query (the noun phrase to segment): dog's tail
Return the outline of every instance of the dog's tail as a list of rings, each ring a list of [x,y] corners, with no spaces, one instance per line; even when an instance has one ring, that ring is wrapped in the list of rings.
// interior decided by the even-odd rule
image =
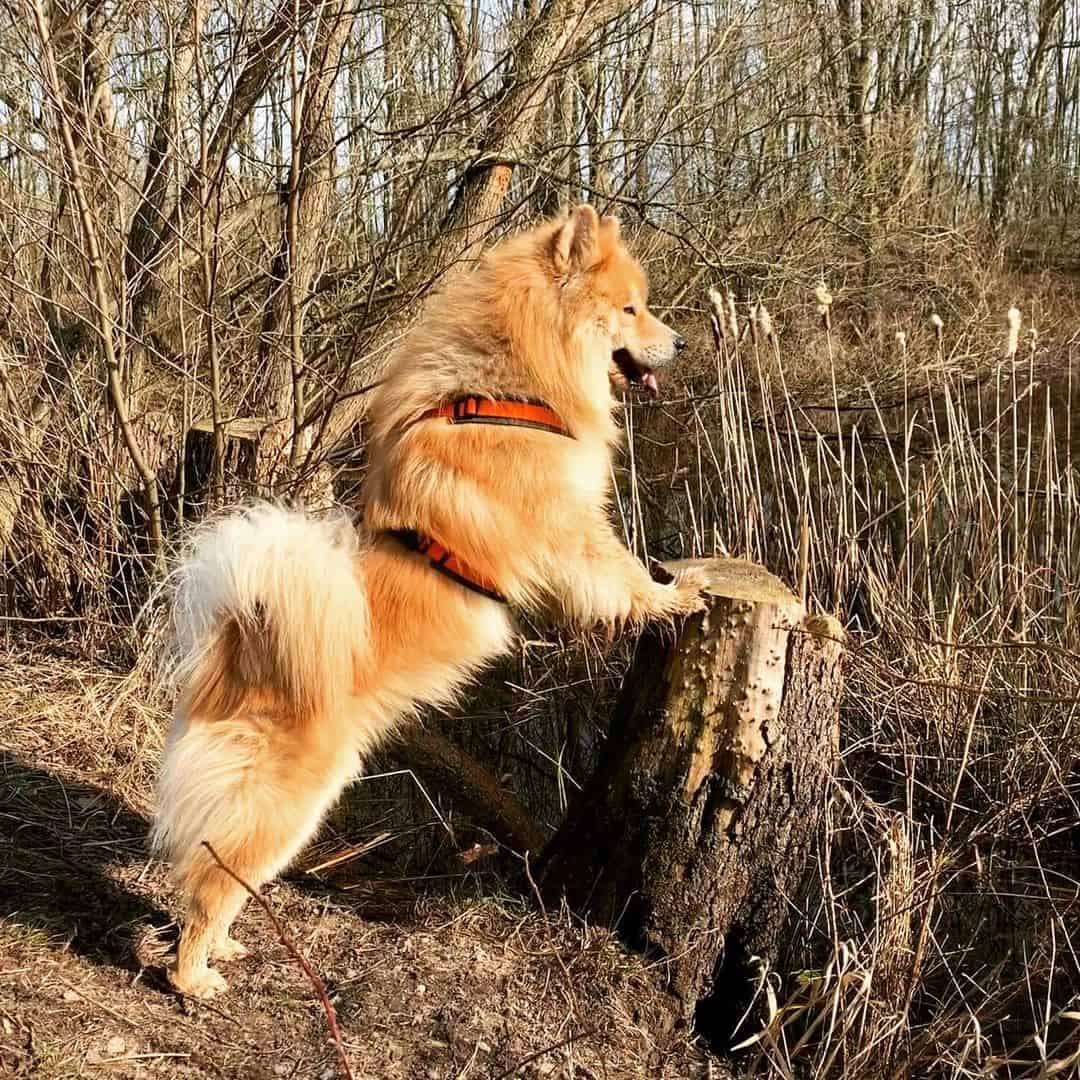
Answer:
[[[235,870],[258,882],[287,863],[356,766],[356,754],[349,752],[350,711],[344,706],[354,687],[357,667],[371,652],[367,596],[357,575],[358,539],[346,517],[323,520],[264,504],[229,513],[199,529],[172,576],[172,616],[180,696],[157,786],[157,812],[151,838],[154,850],[170,859],[182,887],[190,892],[213,867],[199,842],[207,839]],[[281,761],[296,765],[283,775]],[[278,822],[279,837],[267,822]]]
[[[183,708],[189,717],[204,713],[223,719],[235,711],[250,692],[273,695],[275,703],[299,716],[331,713],[351,691],[356,657],[366,655],[369,632],[369,607],[356,572],[357,538],[355,530],[345,516],[321,520],[264,503],[223,516],[199,531],[175,572],[172,608],[178,678],[183,687]]]

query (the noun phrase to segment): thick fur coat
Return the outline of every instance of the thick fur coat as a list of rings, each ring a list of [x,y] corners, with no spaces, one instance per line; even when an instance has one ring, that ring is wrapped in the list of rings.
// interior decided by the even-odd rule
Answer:
[[[245,951],[227,933],[246,893],[212,858],[204,841],[240,876],[256,887],[288,865],[373,746],[421,707],[448,703],[514,640],[513,607],[546,613],[578,625],[616,628],[698,610],[700,581],[693,575],[659,585],[619,541],[609,520],[611,454],[618,438],[611,387],[634,382],[655,393],[656,371],[675,355],[681,339],[648,311],[646,276],[620,240],[618,222],[582,205],[569,215],[507,240],[433,299],[393,359],[371,407],[370,468],[360,534],[345,519],[319,520],[267,505],[234,511],[201,529],[177,570],[173,612],[182,683],[158,788],[154,843],[171,860],[187,909],[172,983],[187,994],[206,998],[225,989],[225,980],[209,961],[235,959]],[[572,437],[524,427],[454,423],[423,414],[466,395],[542,402],[559,415]],[[398,529],[415,530],[435,539],[493,583],[508,604],[474,592],[442,574],[390,533]]]

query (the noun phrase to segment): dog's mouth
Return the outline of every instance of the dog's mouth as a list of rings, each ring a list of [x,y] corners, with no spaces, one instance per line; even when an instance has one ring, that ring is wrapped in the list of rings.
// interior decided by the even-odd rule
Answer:
[[[636,360],[627,349],[621,348],[614,351],[613,358],[614,365],[618,372],[628,384],[643,389],[650,397],[655,399],[660,396],[660,391],[657,376],[650,366]]]

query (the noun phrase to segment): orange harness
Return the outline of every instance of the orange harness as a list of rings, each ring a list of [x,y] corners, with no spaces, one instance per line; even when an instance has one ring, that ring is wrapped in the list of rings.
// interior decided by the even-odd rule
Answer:
[[[453,554],[437,541],[414,530],[390,530],[389,534],[399,541],[403,546],[426,557],[434,569],[474,592],[500,602],[506,602],[493,583],[488,580],[478,571]]]
[[[452,424],[476,423],[528,428],[572,438],[569,428],[555,411],[543,403],[508,400],[492,400],[470,395],[422,413],[417,420],[446,419]],[[474,592],[502,603],[507,602],[493,583],[480,572],[451,552],[435,539],[411,529],[396,529],[388,532],[405,547],[426,557],[434,569]]]
[[[566,437],[572,437],[569,429],[559,415],[551,408],[540,402],[505,400],[492,400],[470,395],[427,411],[420,415],[419,420],[443,418],[454,424],[476,423],[529,428],[546,431]]]

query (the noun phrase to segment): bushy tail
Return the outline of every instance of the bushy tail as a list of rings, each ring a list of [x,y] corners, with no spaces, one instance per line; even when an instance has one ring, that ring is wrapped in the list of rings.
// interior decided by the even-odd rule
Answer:
[[[356,574],[357,535],[347,517],[320,519],[262,503],[222,517],[202,528],[174,574],[173,619],[179,678],[189,712],[198,713],[200,703],[218,700],[213,712],[221,712],[221,701],[255,691],[275,693],[285,707],[306,714],[331,712],[350,691],[354,676],[354,658],[368,648],[369,618],[367,600]]]

